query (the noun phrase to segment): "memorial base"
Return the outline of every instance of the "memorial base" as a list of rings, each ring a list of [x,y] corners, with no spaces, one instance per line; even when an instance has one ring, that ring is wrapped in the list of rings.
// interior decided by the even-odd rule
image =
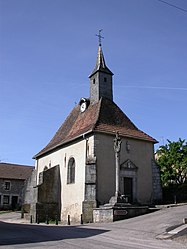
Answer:
[[[128,199],[123,196],[114,196],[110,199],[109,203],[99,207],[100,208],[94,208],[93,211],[93,222],[96,223],[108,222],[112,222],[129,218],[149,213],[149,207],[147,206],[130,205],[132,204],[128,203]]]
[[[133,206],[129,204],[125,205],[121,203],[117,203],[113,206],[108,206],[106,205],[98,208],[94,208],[93,211],[93,222],[96,223],[103,223],[112,222],[129,218],[149,213],[149,209],[148,206]]]

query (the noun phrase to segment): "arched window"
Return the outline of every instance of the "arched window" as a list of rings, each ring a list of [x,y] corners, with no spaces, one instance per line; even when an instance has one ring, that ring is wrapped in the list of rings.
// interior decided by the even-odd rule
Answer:
[[[70,184],[75,183],[75,160],[72,156],[69,160],[68,165],[67,180],[67,184]]]
[[[49,169],[47,168],[49,167],[45,166],[43,171],[47,171]]]

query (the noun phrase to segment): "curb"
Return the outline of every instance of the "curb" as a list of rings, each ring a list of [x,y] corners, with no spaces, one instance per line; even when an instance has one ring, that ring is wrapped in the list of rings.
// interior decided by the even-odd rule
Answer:
[[[187,229],[187,224],[185,224],[178,226],[178,227],[167,232],[163,234],[161,234],[157,236],[156,235],[156,239],[168,239],[173,237],[173,236],[178,234],[184,230]]]

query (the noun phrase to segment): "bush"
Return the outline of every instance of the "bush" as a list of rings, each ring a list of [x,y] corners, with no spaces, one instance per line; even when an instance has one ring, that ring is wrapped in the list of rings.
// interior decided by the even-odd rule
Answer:
[[[176,203],[187,202],[187,182],[183,184],[172,184],[165,187],[163,187],[163,201],[165,204],[172,203]]]

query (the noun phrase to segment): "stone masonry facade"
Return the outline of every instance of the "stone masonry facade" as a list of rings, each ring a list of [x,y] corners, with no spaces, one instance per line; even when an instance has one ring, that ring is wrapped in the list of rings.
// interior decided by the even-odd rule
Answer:
[[[11,209],[16,209],[20,207],[21,207],[22,202],[23,198],[23,190],[25,182],[24,180],[12,179],[0,179],[0,209],[6,209],[4,210]]]

